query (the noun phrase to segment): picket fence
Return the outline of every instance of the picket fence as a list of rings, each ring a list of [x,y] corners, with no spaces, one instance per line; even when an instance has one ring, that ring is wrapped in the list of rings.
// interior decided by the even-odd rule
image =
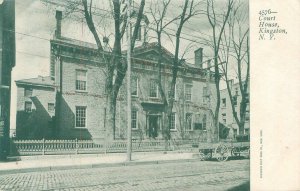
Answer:
[[[87,154],[110,153],[119,153],[126,152],[127,148],[127,142],[122,140],[120,141],[116,141],[99,143],[95,143],[91,140],[47,140],[44,139],[40,140],[13,140],[11,143],[11,154],[14,155],[26,156],[27,155],[47,155],[70,154]],[[163,140],[132,140],[132,152],[149,152],[154,151],[177,150],[186,150],[191,149],[195,142],[191,140],[172,140],[167,142],[167,143]]]

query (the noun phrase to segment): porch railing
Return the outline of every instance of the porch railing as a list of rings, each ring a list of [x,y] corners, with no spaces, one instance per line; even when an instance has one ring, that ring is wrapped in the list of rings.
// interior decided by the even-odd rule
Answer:
[[[11,155],[46,155],[69,154],[86,154],[109,153],[118,153],[126,152],[127,148],[127,142],[122,140],[118,141],[114,141],[106,143],[95,143],[91,140],[46,140],[44,139],[40,140],[11,140]],[[132,140],[132,151],[135,152],[163,151],[168,150],[185,150],[191,148],[194,142],[191,140],[173,140],[166,142],[163,140]]]

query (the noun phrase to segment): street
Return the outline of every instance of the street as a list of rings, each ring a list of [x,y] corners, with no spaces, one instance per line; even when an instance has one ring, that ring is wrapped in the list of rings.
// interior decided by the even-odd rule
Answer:
[[[243,160],[231,160],[226,162],[206,161],[182,162],[155,164],[111,167],[97,168],[77,169],[50,171],[0,175],[0,190],[87,190],[135,190],[139,191],[154,190],[174,190],[178,191],[185,190],[210,190],[229,190],[235,187],[249,183],[249,169],[250,162],[247,158]],[[248,190],[243,188],[238,190]]]

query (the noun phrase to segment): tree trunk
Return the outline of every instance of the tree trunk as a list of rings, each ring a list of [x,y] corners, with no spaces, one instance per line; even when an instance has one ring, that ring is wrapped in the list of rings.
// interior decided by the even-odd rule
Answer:
[[[212,129],[212,142],[217,142],[219,139],[219,118],[220,100],[220,79],[219,75],[218,62],[217,57],[218,53],[215,53],[214,63],[215,71],[215,77],[214,75],[215,81],[217,97],[217,100],[214,117],[214,125]]]
[[[115,139],[115,125],[116,107],[116,99],[112,99],[114,98],[112,96],[108,96],[107,101],[107,106],[106,117],[107,121],[105,129],[106,133],[106,137],[107,141],[111,141]]]
[[[244,134],[244,128],[246,113],[246,107],[247,109],[246,97],[245,99],[246,96],[244,92],[242,94],[242,99],[240,105],[240,115],[239,130],[239,134],[242,135]]]

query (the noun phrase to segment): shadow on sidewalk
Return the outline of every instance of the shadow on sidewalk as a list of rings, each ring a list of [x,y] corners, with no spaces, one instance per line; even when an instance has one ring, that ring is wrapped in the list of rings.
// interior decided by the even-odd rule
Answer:
[[[250,191],[250,182],[248,181],[240,185],[227,190],[228,191]]]

